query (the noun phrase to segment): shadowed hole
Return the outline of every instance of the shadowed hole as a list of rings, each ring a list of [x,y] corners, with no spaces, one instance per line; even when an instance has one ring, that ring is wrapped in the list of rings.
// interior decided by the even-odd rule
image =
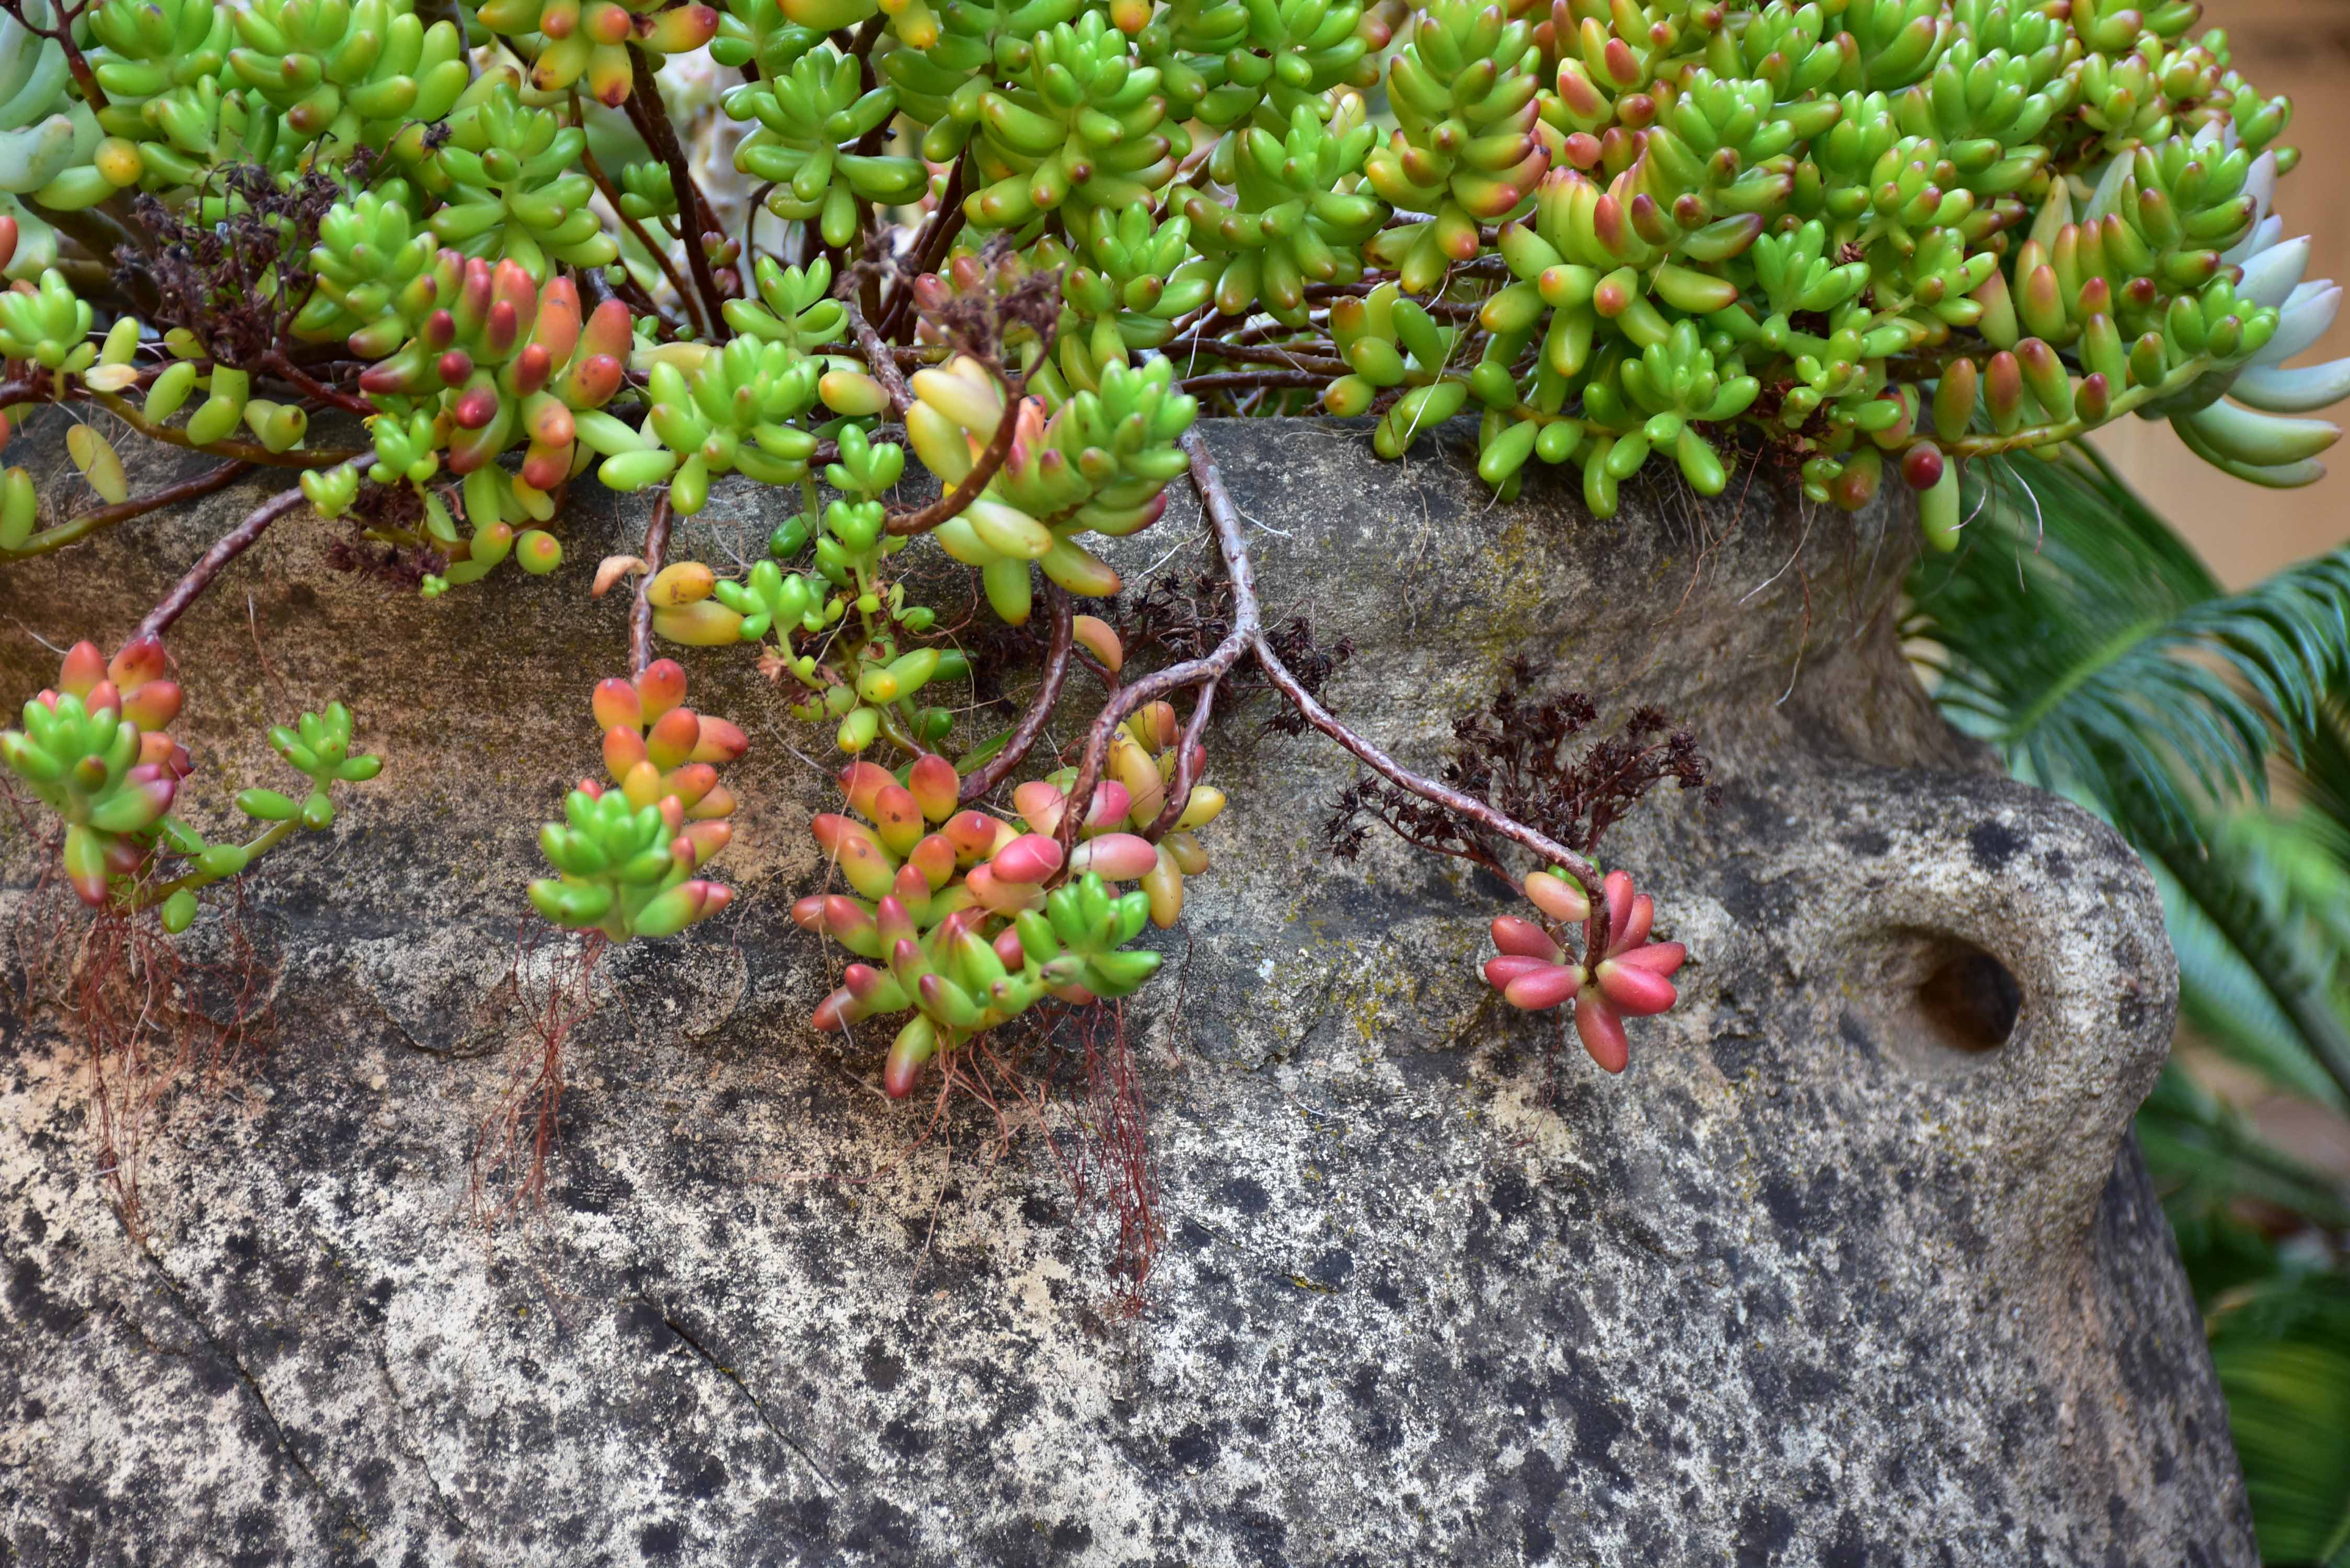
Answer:
[[[1992,955],[1966,944],[1952,943],[1952,950],[1916,989],[1918,1016],[1943,1047],[1968,1054],[1988,1053],[2006,1044],[2012,1034],[2022,1003],[2022,988],[2012,973]]]
[[[1963,1076],[1987,1064],[2029,1024],[2025,992],[2013,972],[1990,951],[1952,932],[1914,927],[1887,928],[1859,946],[1847,973],[1848,1028],[1859,1027],[1866,1040],[1917,1073],[1934,1078]]]

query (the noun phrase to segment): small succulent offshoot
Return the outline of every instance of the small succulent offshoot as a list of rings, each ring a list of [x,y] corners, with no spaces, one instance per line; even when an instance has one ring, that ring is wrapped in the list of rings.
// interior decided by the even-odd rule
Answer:
[[[192,771],[188,754],[167,732],[182,701],[160,640],[143,638],[128,643],[109,661],[87,640],[66,654],[56,687],[40,692],[23,711],[24,729],[0,732],[0,759],[64,820],[63,867],[80,901],[93,908],[131,910],[155,908],[166,930],[176,934],[194,920],[200,889],[238,875],[298,829],[323,830],[335,819],[331,785],[373,779],[381,768],[379,757],[351,753],[352,718],[340,702],[269,732],[272,747],[310,783],[300,799],[265,788],[246,788],[235,798],[239,809],[264,827],[250,842],[213,842],[171,812],[180,785]]]
[[[1662,1013],[1678,999],[1671,979],[1689,955],[1682,942],[1653,940],[1650,930],[1655,912],[1650,896],[1636,893],[1631,877],[1620,869],[1606,874],[1601,900],[1592,901],[1579,880],[1563,869],[1532,872],[1521,887],[1540,917],[1496,916],[1491,932],[1500,954],[1484,964],[1484,978],[1511,1005],[1528,1012],[1546,1012],[1572,1002],[1577,1035],[1595,1063],[1611,1074],[1626,1070],[1629,1047],[1624,1019]]]
[[[1209,858],[1195,832],[1223,811],[1222,792],[1195,784],[1171,831],[1157,843],[1145,836],[1162,815],[1180,740],[1171,706],[1149,704],[1124,726],[1117,749],[1120,778],[1098,783],[1069,849],[1062,846],[1073,771],[1022,784],[1013,794],[1018,823],[960,805],[958,773],[942,756],[921,754],[899,774],[859,760],[840,775],[851,815],[823,813],[811,825],[817,844],[853,892],[809,895],[793,908],[796,924],[837,942],[857,959],[811,1019],[818,1029],[836,1030],[873,1015],[914,1010],[888,1051],[882,1085],[895,1098],[911,1094],[926,1064],[1048,999],[1076,1005],[1132,993],[1159,969],[1159,952],[1128,947],[1149,923],[1169,928],[1181,914],[1185,878],[1206,871]]]
[[[718,765],[733,763],[747,750],[747,737],[731,722],[683,707],[688,678],[674,660],[654,660],[633,680],[606,679],[595,689],[592,711],[604,731],[603,759],[609,782],[583,779],[565,801],[565,822],[542,826],[539,846],[557,876],[531,883],[529,899],[546,919],[566,928],[596,931],[615,941],[671,936],[724,909],[733,889],[696,875],[730,842],[734,796],[718,778]]]

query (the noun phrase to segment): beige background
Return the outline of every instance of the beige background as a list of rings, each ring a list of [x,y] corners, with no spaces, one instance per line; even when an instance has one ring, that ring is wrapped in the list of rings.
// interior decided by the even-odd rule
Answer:
[[[2203,24],[2227,30],[2236,68],[2264,94],[2284,93],[2295,110],[2282,141],[2303,150],[2303,163],[2280,185],[2279,209],[2290,235],[2307,232],[2315,241],[2309,275],[2350,280],[2350,6],[2334,0],[2210,0]],[[2350,539],[2350,448],[2339,448],[2329,459],[2333,472],[2317,484],[2299,490],[2270,491],[2235,482],[2199,462],[2180,444],[2167,423],[2129,418],[2099,435],[2098,442],[2151,503],[2189,538],[2223,580],[2237,587]],[[2350,354],[2350,311],[2345,311],[2323,340],[2297,364]]]

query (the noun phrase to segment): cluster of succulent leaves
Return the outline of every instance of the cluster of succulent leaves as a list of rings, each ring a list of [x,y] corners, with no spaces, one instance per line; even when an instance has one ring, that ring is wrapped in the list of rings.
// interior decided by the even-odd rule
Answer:
[[[1544,692],[1534,663],[1520,658],[1486,709],[1454,721],[1452,753],[1440,774],[1446,785],[1544,835],[1575,858],[1512,878],[1503,839],[1490,828],[1445,805],[1427,801],[1375,779],[1357,782],[1342,792],[1322,831],[1332,855],[1352,861],[1368,836],[1367,816],[1422,850],[1464,860],[1514,881],[1534,908],[1534,917],[1499,915],[1490,928],[1498,953],[1482,969],[1488,985],[1521,1012],[1547,1012],[1573,1002],[1573,1022],[1588,1055],[1607,1073],[1622,1073],[1629,1060],[1625,1019],[1663,1012],[1679,1000],[1671,980],[1688,956],[1684,944],[1653,936],[1656,905],[1621,868],[1597,875],[1595,856],[1610,829],[1646,796],[1669,780],[1710,805],[1720,803],[1711,760],[1658,709],[1637,709],[1614,731],[1586,740],[1599,716],[1596,703],[1583,691]]]
[[[159,639],[144,637],[129,642],[109,661],[91,642],[77,643],[64,657],[57,683],[24,705],[23,728],[0,731],[0,761],[64,821],[63,870],[77,897],[94,909],[155,909],[166,930],[177,933],[194,920],[200,889],[238,875],[299,828],[325,830],[334,820],[333,784],[375,778],[381,760],[351,752],[352,717],[339,702],[268,732],[273,749],[309,783],[300,798],[258,786],[239,793],[234,805],[259,830],[250,841],[213,841],[172,811],[181,784],[191,772],[191,758],[168,732],[183,701]]]
[[[632,680],[608,678],[596,687],[591,708],[604,732],[603,758],[608,782],[583,779],[565,800],[565,822],[542,826],[539,846],[556,875],[530,884],[529,899],[546,919],[567,928],[594,930],[613,940],[670,936],[721,911],[732,898],[731,888],[695,875],[729,844],[734,796],[718,776],[717,766],[741,757],[748,740],[732,722],[684,707],[687,675],[674,660],[659,659]]]
[[[1058,312],[1024,335],[906,437],[932,468],[962,434],[983,442],[1005,384],[1038,400],[1070,468],[996,480],[993,538],[969,514],[941,543],[985,567],[997,607],[1020,619],[1024,560],[1076,593],[1115,581],[1074,536],[1129,524],[1179,463],[1171,444],[1194,406],[1177,381],[1216,377],[1218,407],[1373,414],[1382,456],[1459,411],[1481,417],[1481,473],[1507,493],[1530,462],[1575,463],[1597,512],[1656,457],[1706,493],[1766,451],[1816,500],[1865,504],[1890,462],[1924,492],[1929,535],[1954,537],[1960,460],[2050,446],[2126,412],[2168,416],[2199,453],[2257,483],[2304,483],[2333,427],[2296,418],[2350,388],[2350,367],[2281,368],[2322,331],[2338,301],[2272,213],[2288,108],[2245,83],[2194,5],[2043,7],[2010,0],[1503,5],[1053,0],[931,5],[925,0],[507,0],[428,25],[410,0],[109,0],[51,16],[52,0],[22,0],[0,33],[0,179],[20,228],[11,272],[37,286],[0,307],[0,350],[68,383],[89,373],[90,307],[49,264],[130,191],[211,217],[240,207],[231,168],[340,182],[314,243],[277,269],[300,344],[339,345],[367,368],[354,389],[379,411],[372,478],[423,495],[435,592],[516,558],[552,570],[554,494],[580,473],[697,512],[722,474],[809,489],[808,535],[837,540],[809,481],[852,468],[815,459],[847,427],[878,452],[894,416],[831,294],[846,261],[911,225],[932,304],[1035,274],[1055,280]],[[757,250],[695,308],[665,311],[624,263],[616,223],[678,218],[677,170],[651,145],[597,207],[589,132],[679,53],[705,46],[745,74],[723,110],[750,128],[733,155],[789,233],[790,266]],[[255,392],[276,366],[136,328],[98,389],[200,448],[251,434],[275,453],[305,443],[304,400]],[[355,485],[350,473],[319,480],[313,497],[331,511]],[[682,239],[732,262],[741,244],[705,231]],[[1182,376],[1141,385],[1159,358],[1180,353]],[[1075,463],[1088,452],[1116,459],[1107,479]]]
[[[928,757],[970,775],[1005,738],[957,733],[967,655],[910,587],[922,535],[978,576],[993,615],[1014,627],[1122,587],[1096,545],[1155,523],[1202,412],[1361,415],[1388,459],[1458,413],[1479,419],[1479,473],[1506,497],[1534,464],[1574,466],[1589,509],[1607,515],[1643,472],[1718,493],[1748,464],[1817,501],[1857,509],[1897,467],[1937,545],[1960,539],[1964,471],[2049,451],[2123,413],[2168,418],[2197,452],[2254,483],[2305,483],[2335,428],[2301,416],[2350,391],[2350,363],[2289,369],[2339,305],[2273,213],[2288,108],[2244,81],[2191,1],[1814,0],[1733,8],[1708,0],[504,0],[430,22],[411,0],[0,0],[0,353],[17,400],[91,403],[151,440],[295,470],[314,509],[400,557],[428,596],[563,566],[562,501],[575,483],[644,494],[691,518],[743,483],[796,496],[759,561],[641,561],[651,635],[680,648],[744,649],[844,753],[910,780]],[[693,751],[655,737],[687,711],[637,680],[636,760],[572,798],[535,897],[552,917],[619,938],[679,929],[724,900],[694,873],[717,847]],[[775,244],[719,234],[661,99],[662,63],[701,47],[743,77],[722,100]],[[55,548],[135,508],[112,443],[85,422],[68,450],[109,512],[47,524],[24,469],[0,480],[0,557]],[[1066,954],[1120,951],[1128,904],[1092,902]],[[986,1016],[996,979],[967,969],[959,935],[925,961]],[[366,452],[317,446],[314,413],[364,414]],[[921,1013],[951,1045],[973,1014],[945,1003]],[[948,493],[909,502],[909,451]]]
[[[853,954],[839,988],[820,1004],[812,1020],[819,1029],[842,1029],[875,1014],[911,1012],[886,1056],[883,1087],[895,1097],[911,1093],[923,1065],[1048,999],[1076,1004],[1130,994],[1158,970],[1160,953],[1128,946],[1146,926],[1171,927],[1182,912],[1186,877],[1207,870],[1209,859],[1195,833],[1224,809],[1222,792],[1195,784],[1168,821],[1180,738],[1172,707],[1157,701],[1139,710],[1118,732],[1109,756],[1114,777],[1097,784],[1081,821],[1069,825],[1074,768],[1024,783],[1013,793],[1019,824],[961,804],[957,769],[936,753],[918,754],[899,774],[859,759],[840,775],[850,815],[821,814],[811,824],[815,841],[851,891],[812,894],[795,904],[794,920]]]

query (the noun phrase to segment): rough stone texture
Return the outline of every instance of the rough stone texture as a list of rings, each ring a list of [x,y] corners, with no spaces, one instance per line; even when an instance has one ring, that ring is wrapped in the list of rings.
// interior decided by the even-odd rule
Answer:
[[[537,823],[596,753],[586,685],[625,657],[622,607],[586,600],[584,569],[417,602],[317,568],[322,528],[297,518],[230,572],[174,637],[213,810],[240,772],[268,778],[261,723],[339,694],[390,763],[323,842],[287,851],[249,898],[248,919],[281,962],[275,1046],[232,1093],[182,1100],[146,1152],[147,1240],[129,1241],[94,1168],[80,1057],[55,1012],[0,1016],[0,1539],[26,1563],[1807,1564],[2244,1564],[2255,1560],[2242,1492],[2196,1319],[2126,1124],[2167,1047],[2174,976],[2149,882],[2120,842],[2074,809],[2002,779],[1940,726],[1902,668],[1889,621],[1911,528],[1900,515],[1811,516],[1635,487],[1618,520],[1591,521],[1551,474],[1500,506],[1467,476],[1459,431],[1399,466],[1369,462],[1360,430],[1263,421],[1211,432],[1256,539],[1270,609],[1356,640],[1334,704],[1419,763],[1522,651],[1618,711],[1654,701],[1690,722],[1721,762],[1728,799],[1712,812],[1669,796],[1611,841],[1695,952],[1679,1010],[1635,1026],[1632,1070],[1617,1080],[1487,997],[1474,971],[1502,890],[1381,841],[1353,868],[1326,863],[1315,827],[1348,767],[1326,744],[1227,725],[1213,766],[1235,796],[1161,979],[1133,1005],[1170,1235],[1139,1319],[1115,1312],[1107,1219],[1078,1205],[1033,1136],[996,1157],[989,1117],[965,1105],[918,1148],[925,1110],[878,1096],[879,1033],[846,1046],[806,1028],[827,960],[785,916],[819,873],[801,830],[830,787],[744,658],[692,657],[698,700],[748,724],[736,910],[682,940],[616,955],[577,1048],[548,1225],[489,1254],[466,1218],[467,1148],[506,1081],[515,925]],[[5,689],[30,691],[55,668],[35,639],[116,638],[254,492],[0,577]],[[2003,1047],[1966,1051],[1918,984],[1948,957],[1982,951],[2021,982],[2022,1017]],[[1204,565],[1196,506],[1186,494],[1119,558],[1132,577]],[[587,487],[568,524],[576,563],[629,539],[643,509]],[[761,501],[723,490],[684,545],[757,548]],[[21,917],[32,860],[18,839],[9,899]]]

